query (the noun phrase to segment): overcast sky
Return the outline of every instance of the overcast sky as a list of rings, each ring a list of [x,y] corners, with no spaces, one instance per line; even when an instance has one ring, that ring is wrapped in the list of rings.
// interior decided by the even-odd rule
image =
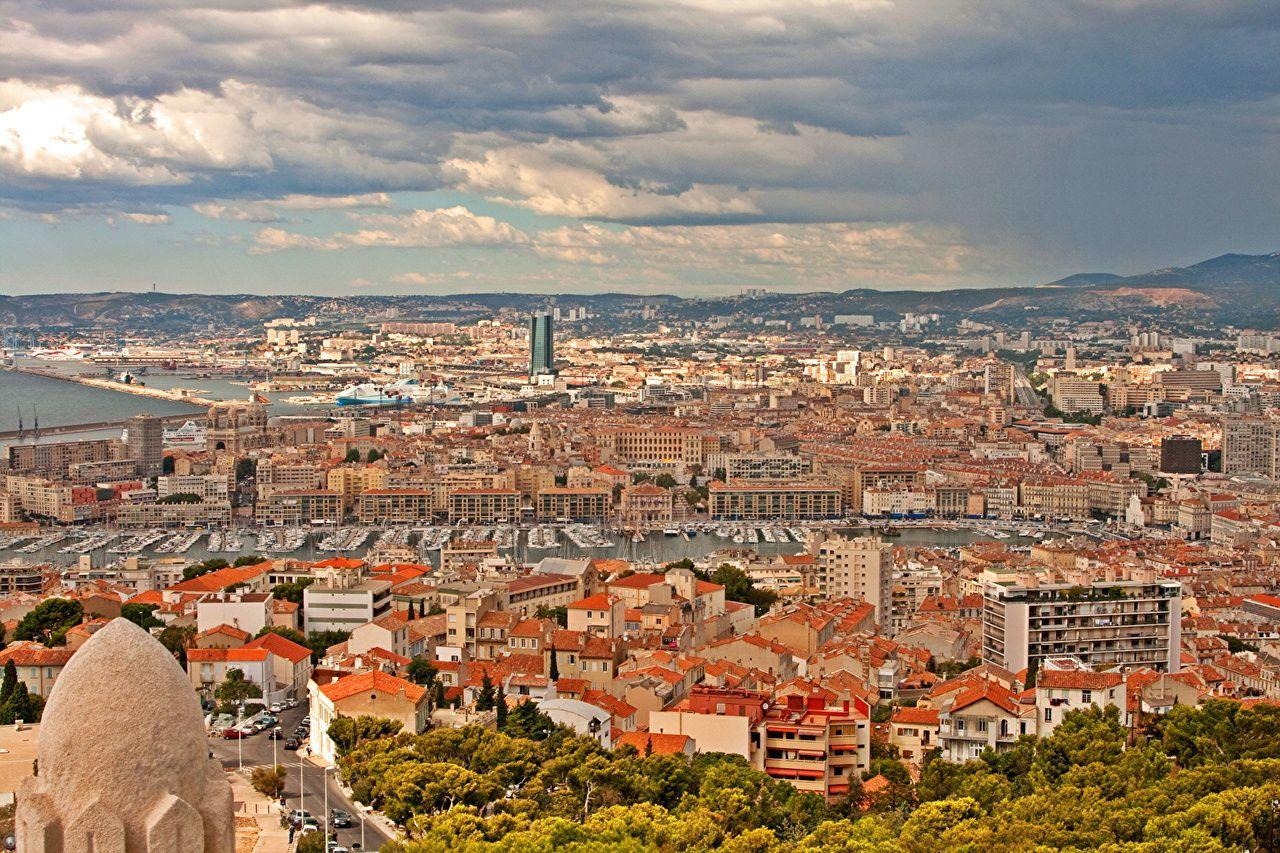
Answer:
[[[1037,283],[1079,271],[1139,272],[1231,252],[1280,250],[1280,4],[1218,0],[847,0],[636,0],[438,3],[427,0],[311,5],[255,0],[164,2],[156,0],[0,0],[0,291],[146,289],[248,292],[632,291],[718,294],[749,286],[790,290],[972,286]]]

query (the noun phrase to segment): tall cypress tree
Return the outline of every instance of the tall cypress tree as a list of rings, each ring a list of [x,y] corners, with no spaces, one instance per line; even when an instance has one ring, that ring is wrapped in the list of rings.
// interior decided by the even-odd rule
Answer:
[[[0,704],[7,703],[13,696],[18,684],[16,667],[15,662],[11,659],[5,663],[3,681],[0,685]]]

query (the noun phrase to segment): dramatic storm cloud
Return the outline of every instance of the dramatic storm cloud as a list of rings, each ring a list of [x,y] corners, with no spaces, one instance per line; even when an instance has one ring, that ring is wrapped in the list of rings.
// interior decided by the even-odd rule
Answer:
[[[0,7],[0,238],[8,247],[0,281],[5,290],[150,286],[211,290],[281,288],[340,292],[351,284],[399,291],[501,288],[549,290],[908,287],[1026,283],[1086,268],[1132,272],[1221,252],[1275,250],[1280,219],[1280,6],[1224,0],[979,0],[963,3],[893,0],[622,0],[607,3],[401,2],[313,5],[266,0],[210,4],[140,0],[106,3],[16,1]]]

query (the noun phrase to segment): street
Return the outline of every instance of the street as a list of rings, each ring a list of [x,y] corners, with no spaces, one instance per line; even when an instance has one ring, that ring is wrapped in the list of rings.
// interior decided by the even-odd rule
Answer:
[[[242,748],[244,767],[277,763],[288,768],[286,787],[286,809],[303,808],[312,814],[323,827],[325,814],[325,781],[328,780],[329,808],[347,811],[353,816],[353,828],[336,830],[339,842],[350,849],[361,843],[361,827],[358,809],[343,794],[337,783],[331,779],[335,771],[327,772],[308,761],[300,761],[298,753],[284,750],[284,740],[272,741],[265,731],[239,741],[213,737],[209,739],[210,748],[226,770],[234,770],[240,766]],[[365,820],[363,850],[377,850],[390,839],[373,821]],[[305,704],[279,714],[281,728],[287,738],[307,713]],[[301,772],[303,796],[299,796],[299,776]]]

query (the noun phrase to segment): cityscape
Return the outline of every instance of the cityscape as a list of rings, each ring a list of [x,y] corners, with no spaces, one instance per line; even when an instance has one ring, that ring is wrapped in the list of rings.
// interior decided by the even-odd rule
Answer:
[[[523,4],[173,4],[160,0],[111,8],[18,3],[0,30],[0,472],[0,848],[28,853],[311,853],[560,850],[914,853],[941,851],[1280,851],[1280,209],[1274,157],[1279,19],[1226,4],[972,3],[948,10],[895,2]]]

